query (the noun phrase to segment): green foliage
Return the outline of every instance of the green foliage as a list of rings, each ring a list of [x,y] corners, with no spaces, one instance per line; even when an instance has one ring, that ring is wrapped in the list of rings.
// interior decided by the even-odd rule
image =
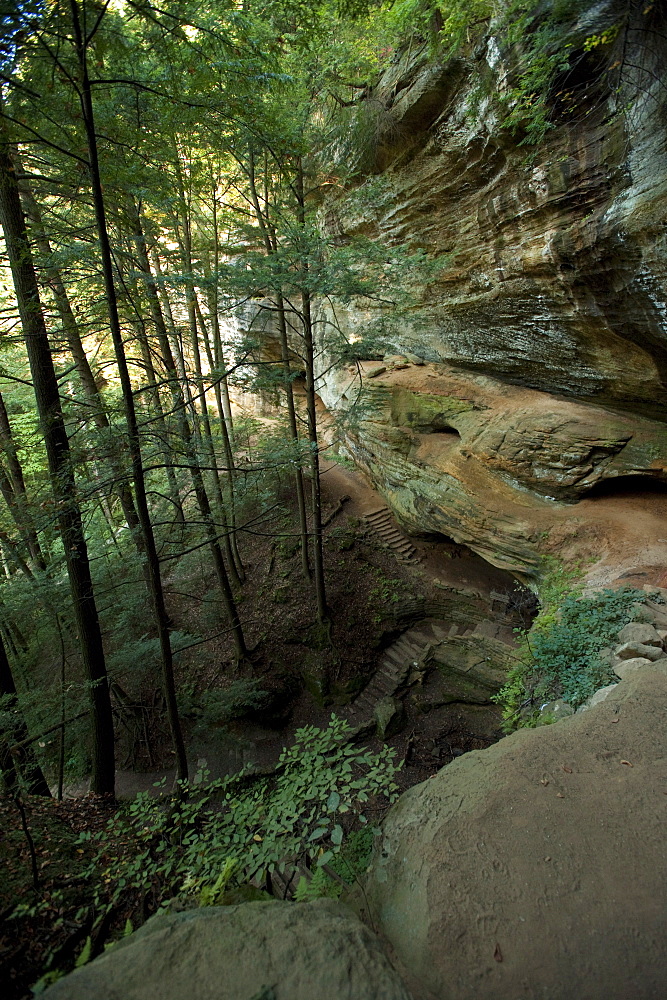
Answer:
[[[365,827],[352,833],[343,846],[340,852],[331,859],[327,866],[349,886],[366,871],[373,851],[374,839],[379,831]],[[322,897],[339,898],[346,886],[341,882],[334,879],[321,867],[315,870],[310,880],[301,876],[294,896],[298,902]]]
[[[351,824],[366,824],[365,807],[375,795],[393,801],[397,796],[395,752],[387,747],[376,753],[348,744],[349,725],[334,716],[325,731],[311,726],[298,730],[293,747],[283,750],[274,777],[257,779],[247,772],[211,782],[205,774],[198,774],[193,782],[181,784],[176,794],[140,794],[111,821],[107,831],[97,836],[100,849],[90,876],[101,876],[115,902],[129,890],[152,891],[159,902],[175,892],[187,892],[210,904],[231,884],[247,882],[296,860],[307,859],[315,866],[329,863],[340,853]]]
[[[345,526],[340,526],[332,530],[326,538],[326,542],[329,547],[340,552],[352,550],[357,540],[357,536],[353,526],[347,525]]]
[[[258,681],[251,679],[236,679],[227,688],[207,690],[198,695],[195,694],[195,685],[191,682],[181,687],[178,699],[179,709],[182,716],[194,720],[193,737],[206,734],[213,728],[223,727],[236,718],[241,717],[250,711],[266,706],[267,694],[260,686]]]
[[[390,606],[396,604],[409,594],[410,589],[404,580],[393,578],[388,578],[381,569],[374,569],[377,583],[369,590],[369,598],[371,605],[377,607],[377,613],[374,618],[377,623],[391,614]]]
[[[609,664],[600,659],[601,650],[614,641],[619,630],[635,617],[631,606],[646,596],[642,591],[626,588],[616,590],[606,589],[586,597],[573,585],[579,573],[553,563],[544,588],[542,609],[528,632],[523,633],[517,664],[509,672],[507,682],[495,699],[503,708],[504,727],[506,731],[538,724],[540,705],[562,698],[576,709],[598,689],[615,679]]]
[[[428,40],[433,53],[443,49],[448,52],[456,51],[463,43],[469,42],[479,28],[480,23],[485,23],[499,6],[494,0],[470,0],[466,2],[459,0],[397,0],[387,6],[385,17],[386,30],[391,33],[395,33],[399,39],[415,37]]]
[[[587,37],[584,43],[584,50],[589,51],[607,45],[612,44],[618,36],[620,29],[620,25],[616,24],[598,34],[594,34]]]

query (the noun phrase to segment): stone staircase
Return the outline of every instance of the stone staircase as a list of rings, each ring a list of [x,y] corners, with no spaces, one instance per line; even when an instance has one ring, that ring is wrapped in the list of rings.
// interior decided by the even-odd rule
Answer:
[[[399,562],[408,565],[418,565],[421,561],[421,557],[406,535],[400,529],[389,508],[385,506],[364,515],[364,519],[379,540],[387,549],[391,551]]]
[[[375,706],[385,697],[392,696],[405,684],[412,669],[419,666],[431,647],[446,638],[458,626],[454,626],[448,631],[441,623],[425,622],[416,627],[408,630],[395,642],[386,649],[372,679],[347,709],[346,717],[349,724],[355,729],[372,719]]]
[[[392,697],[409,683],[411,672],[417,671],[432,659],[430,654],[439,647],[478,650],[482,656],[486,652],[493,652],[495,658],[507,668],[513,660],[512,650],[513,632],[505,623],[485,619],[477,622],[450,625],[442,621],[423,621],[418,625],[409,629],[384,651],[378,668],[368,684],[346,710],[341,712],[354,730],[369,723],[373,718],[375,707],[383,698]]]

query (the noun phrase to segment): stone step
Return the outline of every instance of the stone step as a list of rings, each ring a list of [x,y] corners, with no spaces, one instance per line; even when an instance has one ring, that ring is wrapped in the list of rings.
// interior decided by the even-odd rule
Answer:
[[[380,540],[389,547],[405,555],[412,556],[416,551],[410,543],[401,538],[395,539],[391,537],[384,536],[380,533],[378,533]]]
[[[393,524],[393,517],[387,508],[386,510],[377,513],[366,518],[369,522],[375,525],[389,524]]]
[[[419,660],[422,654],[424,647],[419,647],[403,653],[389,657],[383,658],[382,663],[382,669],[386,669],[394,673],[399,672],[412,662]]]
[[[398,656],[403,656],[409,654],[414,648],[414,644],[406,642],[397,643],[389,647],[385,651],[384,655],[396,654]]]
[[[419,647],[423,647],[436,641],[435,636],[431,633],[424,632],[420,631],[419,633],[414,634],[415,645]]]
[[[390,548],[399,562],[405,565],[416,565],[421,562],[421,558],[410,541],[396,524],[395,520],[390,510],[386,507],[363,515],[366,521],[376,534],[380,540]]]
[[[358,725],[372,717],[376,705],[382,698],[393,695],[404,684],[409,672],[411,664],[419,661],[428,647],[452,636],[452,632],[457,635],[462,626],[443,627],[444,623],[426,621],[420,625],[407,631],[383,652],[379,667],[371,681],[350,706],[346,716],[350,725]]]
[[[389,671],[393,674],[399,673],[408,664],[416,658],[413,656],[402,656],[398,657],[394,657],[391,659],[383,659],[381,669],[385,669]]]
[[[389,672],[382,671],[378,673],[372,683],[372,687],[377,689],[391,687],[395,688],[404,669],[402,668]],[[369,685],[368,691],[373,690]]]

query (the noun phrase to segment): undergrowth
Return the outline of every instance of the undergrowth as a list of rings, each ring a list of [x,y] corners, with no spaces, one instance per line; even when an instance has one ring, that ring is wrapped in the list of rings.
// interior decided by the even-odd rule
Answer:
[[[578,582],[581,575],[580,569],[569,569],[552,560],[541,593],[541,610],[529,630],[520,632],[520,641],[516,665],[509,672],[507,682],[494,699],[503,706],[503,728],[507,733],[522,727],[530,727],[545,721],[539,711],[550,702],[561,699],[576,709],[598,689],[616,680],[611,666],[599,655],[605,647],[615,642],[618,631],[635,617],[631,609],[632,605],[645,599],[645,592],[630,588],[606,589],[585,597]]]
[[[310,880],[303,876],[300,879],[295,892],[295,900],[300,902],[322,897],[336,899],[366,871],[372,854],[375,833],[372,828],[366,827],[352,833],[342,847],[340,853],[331,858],[327,866],[316,868]]]
[[[264,880],[267,872],[282,871],[290,862],[303,860],[314,868],[333,863],[346,844],[345,864],[350,864],[355,842],[347,847],[347,833],[366,824],[365,805],[379,795],[392,802],[397,796],[395,751],[387,747],[376,753],[347,743],[348,723],[333,716],[325,731],[309,726],[297,731],[295,744],[282,752],[275,774],[263,778],[247,772],[214,781],[203,773],[171,795],[165,792],[156,797],[142,792],[114,817],[107,832],[99,835],[100,849],[90,876],[101,873],[114,902],[130,888],[151,894],[158,905],[176,893],[185,893],[206,902],[215,901],[225,889]]]

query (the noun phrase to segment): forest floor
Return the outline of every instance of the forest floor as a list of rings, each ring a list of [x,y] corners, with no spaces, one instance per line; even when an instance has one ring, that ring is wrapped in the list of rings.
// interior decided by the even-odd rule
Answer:
[[[514,580],[465,548],[444,537],[411,538],[419,563],[400,563],[369,526],[364,516],[383,506],[382,499],[359,474],[330,461],[322,465],[326,573],[332,623],[326,629],[316,623],[312,586],[303,578],[287,484],[276,514],[242,538],[247,577],[239,604],[251,656],[241,669],[234,665],[229,633],[224,631],[205,549],[177,563],[165,581],[173,627],[204,641],[177,656],[178,684],[192,770],[205,764],[213,776],[223,775],[251,762],[270,768],[304,725],[326,726],[333,711],[344,715],[345,706],[373,675],[385,649],[408,627],[401,613],[418,601],[471,601],[484,617],[494,619],[494,594],[515,594]],[[26,798],[22,813],[10,799],[0,800],[0,859],[5,873],[0,888],[0,980],[7,985],[6,1000],[24,1000],[44,968],[70,968],[92,930],[93,952],[110,936],[121,934],[128,916],[136,917],[137,899],[112,912],[104,925],[93,930],[88,881],[94,846],[76,839],[104,828],[117,806],[88,795],[86,782],[71,784],[63,801]],[[415,711],[407,699],[406,727],[388,741],[404,764],[398,776],[401,790],[424,781],[459,755],[488,746],[501,736],[497,706],[445,705],[425,713]],[[174,776],[171,747],[162,717],[158,680],[150,676],[133,696],[144,707],[145,726],[119,717],[117,796],[129,799],[163,777],[169,786]],[[637,500],[633,495],[583,501],[607,516],[635,517]],[[623,573],[630,585],[667,583],[653,574],[645,580],[646,560],[634,571]],[[34,841],[35,869],[31,868],[25,828]],[[376,751],[382,744],[371,735],[365,742]],[[620,566],[628,565],[628,553],[619,549]]]
[[[235,667],[228,633],[179,658],[180,690],[193,693],[190,699],[182,699],[192,765],[205,762],[213,777],[237,770],[248,762],[265,767],[275,764],[282,748],[293,741],[295,731],[306,725],[326,726],[331,714],[347,704],[372,676],[382,653],[408,626],[400,621],[402,609],[416,599],[440,601],[444,595],[472,602],[492,618],[493,593],[511,594],[517,585],[510,575],[493,567],[466,547],[440,536],[425,539],[410,538],[421,561],[413,566],[396,560],[395,553],[380,544],[363,517],[384,505],[380,496],[361,474],[331,461],[322,461],[323,522],[327,599],[331,609],[331,626],[323,628],[316,621],[312,585],[302,577],[297,537],[289,523],[276,538],[276,523],[242,540],[247,577],[240,606],[251,661],[239,670]],[[500,710],[493,705],[472,714],[478,716],[481,732],[470,725],[471,710],[462,713],[456,706],[419,718],[391,741],[402,760],[410,740],[409,764],[402,779],[406,787],[426,778],[444,752],[437,748],[435,757],[426,749],[439,741],[451,748],[450,758],[500,737]],[[204,635],[212,630],[205,553],[189,580],[176,570],[172,581],[167,581],[168,605],[175,627]],[[202,693],[228,689],[236,682],[253,682],[270,696],[267,708],[239,712],[243,717],[216,721],[215,706],[190,713],[184,701],[197,702]],[[117,771],[117,793],[122,799],[148,789],[161,777],[170,782],[176,773],[167,766],[171,752],[165,730],[152,751],[162,767],[151,767],[141,741],[131,750],[140,764]]]
[[[275,765],[282,749],[293,742],[296,730],[306,725],[326,726],[332,712],[340,711],[372,676],[383,650],[402,633],[401,609],[419,599],[456,598],[456,594],[490,612],[493,591],[511,593],[515,582],[467,549],[443,538],[411,539],[422,562],[411,566],[398,561],[368,527],[363,516],[382,506],[382,500],[358,473],[325,461],[322,476],[326,574],[332,623],[324,629],[316,623],[312,590],[301,571],[298,544],[289,517],[271,520],[244,537],[242,546],[247,575],[240,608],[251,656],[241,670],[234,666],[229,632],[222,632],[205,550],[174,568],[165,583],[173,627],[208,640],[177,657],[178,684],[192,771],[203,764],[217,777],[251,762],[263,767]],[[26,798],[23,818],[12,800],[0,800],[0,861],[7,872],[0,889],[0,979],[9,985],[7,1000],[23,998],[45,967],[70,967],[92,928],[83,888],[94,852],[89,843],[76,843],[79,834],[102,830],[116,806],[88,795],[86,782],[69,784],[63,801]],[[408,713],[407,726],[389,741],[404,764],[398,776],[401,790],[424,780],[449,761],[470,750],[483,748],[500,737],[500,710],[494,706],[449,705],[426,713]],[[174,778],[168,734],[161,718],[159,694],[154,677],[138,696],[149,707],[148,726],[135,726],[119,718],[117,796],[128,799],[165,777],[169,785]],[[29,830],[35,846],[36,871],[32,871],[23,827]],[[108,920],[121,933],[128,913],[114,912]],[[225,703],[225,692],[240,691],[235,702]],[[265,693],[259,709],[252,698],[255,690]],[[109,932],[109,925],[94,932],[101,942]],[[378,750],[382,744],[372,736],[363,742]],[[282,507],[290,505],[288,489]]]

